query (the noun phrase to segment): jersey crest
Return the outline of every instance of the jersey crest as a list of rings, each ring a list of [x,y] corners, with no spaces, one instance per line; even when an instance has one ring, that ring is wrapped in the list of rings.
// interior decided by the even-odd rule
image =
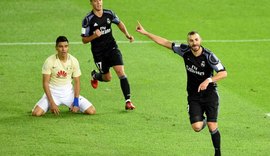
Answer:
[[[205,61],[202,61],[201,63],[201,67],[205,67]]]
[[[108,17],[107,19],[107,24],[110,24],[111,22],[111,21]]]

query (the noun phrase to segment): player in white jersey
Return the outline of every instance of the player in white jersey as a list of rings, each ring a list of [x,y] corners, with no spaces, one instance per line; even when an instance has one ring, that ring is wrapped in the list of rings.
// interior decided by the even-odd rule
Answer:
[[[56,48],[57,54],[52,55],[47,58],[42,68],[43,80],[43,88],[45,93],[41,99],[37,103],[34,107],[32,111],[32,116],[42,116],[50,109],[51,112],[57,115],[60,113],[58,106],[62,104],[68,106],[72,112],[76,112],[80,111],[86,114],[95,114],[96,112],[95,107],[87,99],[80,95],[80,77],[81,73],[78,60],[74,57],[68,53],[69,46],[68,39],[64,36],[59,36],[56,40]],[[72,78],[74,81],[74,87],[72,84]]]

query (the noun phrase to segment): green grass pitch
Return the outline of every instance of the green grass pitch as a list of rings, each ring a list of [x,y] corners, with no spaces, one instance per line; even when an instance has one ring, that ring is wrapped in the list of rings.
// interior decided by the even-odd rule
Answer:
[[[123,99],[118,78],[112,70],[113,78],[110,83],[101,83],[97,91],[91,88],[89,82],[89,72],[95,68],[89,45],[78,44],[81,40],[80,34],[82,18],[90,11],[91,7],[88,0],[25,0],[21,1],[11,0],[0,0],[0,132],[0,155],[89,155],[112,156],[155,156],[205,156],[214,155],[210,135],[206,128],[200,133],[195,133],[190,126],[186,109],[186,75],[182,59],[168,50],[150,42],[144,43],[136,42],[131,44],[123,42],[119,42],[119,47],[124,57],[125,69],[131,85],[132,99],[137,108],[135,111],[125,111]],[[222,152],[224,156],[268,156],[270,152],[270,117],[266,114],[270,112],[269,99],[270,95],[269,66],[270,35],[269,26],[270,21],[269,0],[250,1],[244,0],[223,0],[219,1],[203,0],[192,0],[188,1],[180,0],[158,0],[152,1],[138,0],[134,1],[118,0],[104,0],[104,7],[115,11],[137,41],[150,41],[146,38],[136,33],[135,29],[138,19],[147,30],[171,40],[178,40],[185,41],[187,32],[191,30],[197,30],[203,38],[203,45],[213,51],[222,61],[228,72],[228,77],[218,83],[219,87],[220,101],[219,127],[222,138]],[[69,113],[66,107],[61,107],[61,113],[58,117],[49,113],[40,118],[32,117],[30,111],[43,94],[42,83],[41,67],[45,59],[54,52],[54,41],[58,35],[66,35],[70,41],[70,53],[77,57],[80,63],[82,72],[81,81],[81,94],[90,100],[97,109],[97,114],[93,116]],[[114,25],[113,31],[116,41],[127,41],[124,36]]]

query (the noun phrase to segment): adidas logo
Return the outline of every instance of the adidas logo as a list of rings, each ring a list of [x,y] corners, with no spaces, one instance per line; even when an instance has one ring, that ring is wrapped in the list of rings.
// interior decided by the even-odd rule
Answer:
[[[94,23],[94,27],[98,26],[98,24],[96,23]]]

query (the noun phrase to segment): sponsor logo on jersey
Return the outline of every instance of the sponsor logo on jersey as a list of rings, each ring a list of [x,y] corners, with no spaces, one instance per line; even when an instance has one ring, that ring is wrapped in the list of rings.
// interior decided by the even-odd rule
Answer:
[[[106,29],[106,27],[100,27],[100,30],[102,35],[107,34],[111,32],[111,31],[110,27],[109,29]]]
[[[57,72],[57,78],[66,78],[67,77],[67,73],[65,71],[61,70]]]
[[[189,72],[202,76],[206,75],[205,74],[204,72],[198,71],[198,68],[197,67],[193,65],[190,67],[187,65],[186,66],[186,70]]]

